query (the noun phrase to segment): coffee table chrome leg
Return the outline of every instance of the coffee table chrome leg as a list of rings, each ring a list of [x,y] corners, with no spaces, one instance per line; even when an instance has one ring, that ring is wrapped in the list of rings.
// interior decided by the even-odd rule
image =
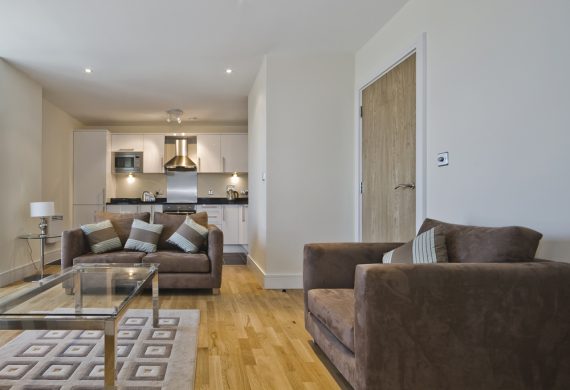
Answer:
[[[73,289],[75,297],[75,309],[76,313],[81,313],[83,304],[83,297],[81,285],[81,280],[82,272],[78,270],[74,272],[74,274]]]
[[[105,321],[104,332],[104,385],[106,390],[115,388],[116,374],[116,323],[114,319],[109,319]]]
[[[152,280],[152,297],[153,315],[152,313],[153,319],[153,327],[156,328],[159,326],[159,299],[158,272],[156,272],[153,277]]]

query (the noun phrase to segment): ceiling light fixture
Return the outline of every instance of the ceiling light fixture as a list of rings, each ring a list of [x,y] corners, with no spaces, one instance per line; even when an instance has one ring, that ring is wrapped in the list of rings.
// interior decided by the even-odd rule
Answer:
[[[227,68],[226,71],[227,74],[230,74],[234,71],[230,68]]]
[[[90,68],[85,68],[84,71],[85,73],[90,74],[94,71]]]
[[[168,123],[176,121],[179,125],[182,121],[182,119],[183,111],[179,109],[172,109],[165,111],[168,115],[166,120]]]

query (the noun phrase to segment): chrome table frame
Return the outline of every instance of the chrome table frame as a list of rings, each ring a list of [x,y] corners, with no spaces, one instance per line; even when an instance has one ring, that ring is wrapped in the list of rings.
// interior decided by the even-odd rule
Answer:
[[[149,273],[145,279],[139,282],[135,290],[119,307],[115,307],[115,313],[102,315],[88,314],[80,314],[82,310],[81,275],[87,268],[107,268],[111,267],[122,268],[141,267],[141,264],[87,264],[74,266],[68,271],[42,279],[36,287],[11,295],[9,300],[0,305],[0,330],[102,330],[104,334],[104,389],[116,389],[116,341],[117,325],[125,313],[126,309],[136,296],[140,294],[145,284],[152,278],[152,319],[154,328],[159,328],[159,300],[158,277],[158,264],[148,264]],[[64,282],[73,277],[75,285],[71,293],[75,295],[75,312],[82,318],[75,318],[69,313],[55,315],[47,314],[37,315],[33,314],[27,315],[23,314],[11,315],[2,314],[7,310],[59,284],[64,288]]]

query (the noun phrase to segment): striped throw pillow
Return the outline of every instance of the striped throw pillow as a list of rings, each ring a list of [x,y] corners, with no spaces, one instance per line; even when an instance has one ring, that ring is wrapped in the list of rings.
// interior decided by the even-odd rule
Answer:
[[[413,240],[391,251],[384,254],[381,262],[385,264],[394,263],[420,264],[423,263],[437,263],[448,262],[447,251],[445,241],[445,235],[440,227],[435,227],[419,235]]]
[[[92,253],[103,253],[120,249],[122,248],[121,242],[112,224],[109,220],[107,220],[93,224],[82,225],[81,228],[84,233],[87,237]]]
[[[168,242],[175,245],[187,253],[196,253],[200,251],[206,242],[208,234],[208,229],[195,221],[188,216],[185,221],[167,241]]]
[[[157,224],[152,224],[136,219],[134,219],[132,224],[130,233],[125,245],[125,249],[127,249],[149,253],[156,252],[158,240],[163,229],[163,225]]]

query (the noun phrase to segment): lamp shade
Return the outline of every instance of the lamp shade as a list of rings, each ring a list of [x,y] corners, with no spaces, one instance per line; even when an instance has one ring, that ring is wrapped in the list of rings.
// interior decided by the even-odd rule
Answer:
[[[30,213],[31,217],[44,217],[51,216],[55,215],[54,202],[31,202],[30,205]]]

